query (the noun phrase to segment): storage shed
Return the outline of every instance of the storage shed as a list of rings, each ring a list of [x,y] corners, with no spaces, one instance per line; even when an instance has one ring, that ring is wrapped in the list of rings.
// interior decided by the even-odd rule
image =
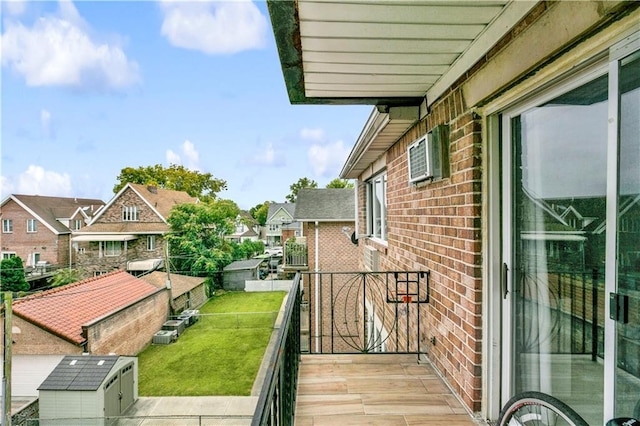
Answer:
[[[248,259],[250,260],[235,261],[225,267],[223,271],[224,272],[223,281],[223,288],[226,290],[232,290],[243,291],[245,288],[245,280],[255,280],[259,279],[259,268],[264,259]]]
[[[136,357],[85,355],[65,356],[38,389],[39,395],[40,425],[109,425],[108,417],[121,415],[138,399],[138,362]]]

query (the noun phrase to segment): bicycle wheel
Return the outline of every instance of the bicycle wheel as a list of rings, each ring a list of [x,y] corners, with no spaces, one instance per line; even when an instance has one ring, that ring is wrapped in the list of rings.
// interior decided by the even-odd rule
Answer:
[[[566,404],[554,397],[540,392],[531,391],[519,394],[510,399],[501,411],[497,425],[502,426],[559,426],[563,425],[576,426],[589,426],[585,420]]]

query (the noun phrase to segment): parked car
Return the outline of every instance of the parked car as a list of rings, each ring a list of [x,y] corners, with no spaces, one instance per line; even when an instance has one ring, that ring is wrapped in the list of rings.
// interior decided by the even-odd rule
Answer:
[[[274,256],[283,256],[283,247],[281,246],[276,246],[268,248],[267,248],[264,253],[265,255]]]

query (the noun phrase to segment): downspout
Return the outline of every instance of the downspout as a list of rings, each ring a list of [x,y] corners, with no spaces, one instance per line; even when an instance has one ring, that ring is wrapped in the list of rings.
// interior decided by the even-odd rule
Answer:
[[[319,232],[318,221],[315,221],[315,304],[316,302],[315,311],[315,324],[316,346],[316,353],[320,353],[319,343],[320,339],[319,330],[319,322],[320,318],[319,305],[319,293],[320,295],[319,286]]]
[[[358,209],[359,205],[358,192],[358,185],[359,181],[357,178],[354,187],[354,194],[355,192],[354,199],[354,225],[355,229],[354,229],[356,241],[358,239],[359,235],[359,220]]]

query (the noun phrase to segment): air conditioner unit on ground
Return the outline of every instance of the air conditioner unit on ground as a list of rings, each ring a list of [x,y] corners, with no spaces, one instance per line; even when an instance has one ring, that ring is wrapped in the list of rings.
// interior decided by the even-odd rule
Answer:
[[[154,334],[152,342],[155,344],[169,344],[173,342],[177,339],[177,332],[174,330],[160,330]]]
[[[177,335],[181,335],[184,331],[186,326],[184,321],[179,319],[175,319],[177,320],[170,320],[165,322],[162,326],[162,330],[176,331]]]

